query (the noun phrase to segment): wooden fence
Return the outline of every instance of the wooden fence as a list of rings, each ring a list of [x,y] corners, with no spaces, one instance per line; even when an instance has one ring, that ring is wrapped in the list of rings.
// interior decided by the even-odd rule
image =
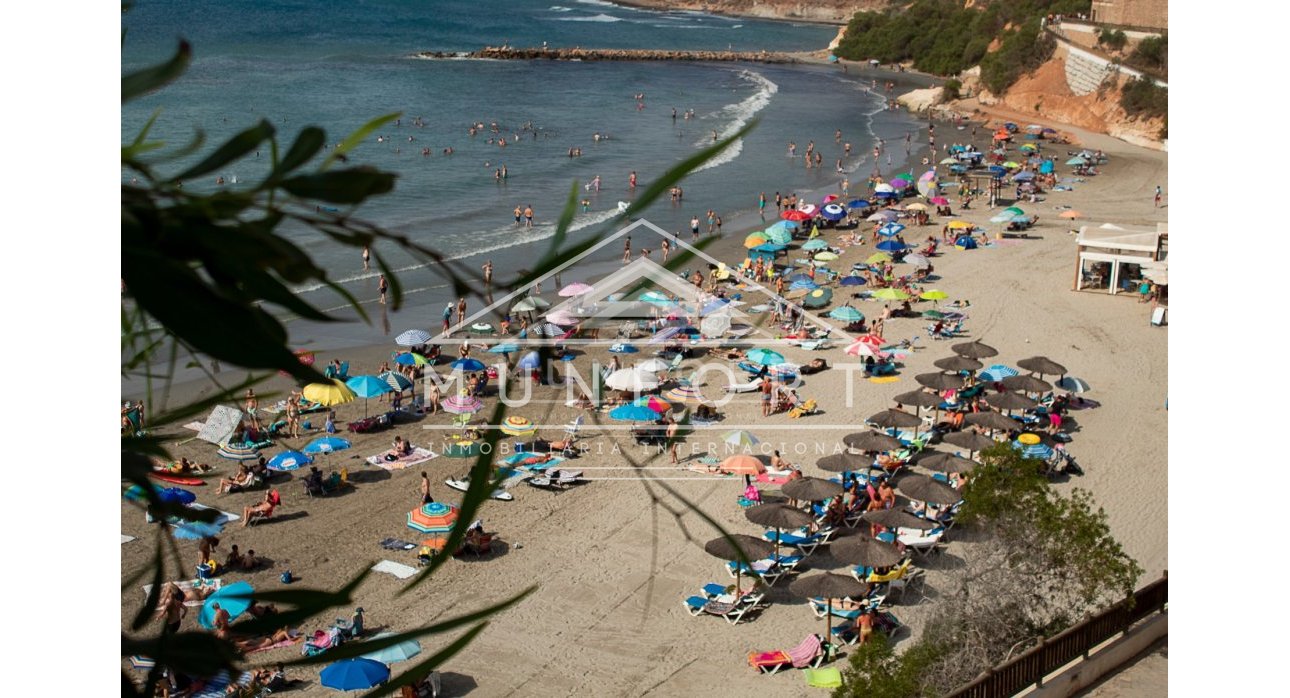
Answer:
[[[1087,658],[1090,650],[1119,633],[1126,631],[1135,623],[1165,608],[1168,595],[1166,574],[1158,580],[1136,591],[1131,600],[1125,600],[1073,626],[1053,637],[1043,639],[1035,646],[1012,659],[983,673],[980,677],[949,694],[949,698],[1007,698],[1035,683],[1042,685],[1043,678],[1081,656]]]

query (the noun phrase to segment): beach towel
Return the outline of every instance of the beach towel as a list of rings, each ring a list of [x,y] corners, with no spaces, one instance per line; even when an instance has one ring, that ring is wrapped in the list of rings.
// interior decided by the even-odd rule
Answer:
[[[822,688],[836,688],[842,685],[841,673],[839,669],[835,667],[826,667],[822,668],[808,668],[803,671],[807,685],[811,687]]]
[[[756,481],[768,484],[778,485],[782,485],[788,482],[788,476],[775,476],[768,473],[760,473],[754,477]]]
[[[205,423],[200,421],[194,421],[183,425],[184,428],[193,431],[200,433],[205,427]]]
[[[390,550],[410,550],[418,547],[414,543],[392,538],[388,538],[381,541],[379,545],[383,548]]]
[[[232,435],[244,417],[242,411],[225,405],[216,405],[206,419],[202,429],[198,433],[197,438],[213,444],[222,444]]]
[[[522,462],[517,465],[525,470],[532,472],[541,472],[563,463],[565,459],[561,457],[554,457],[549,460],[542,462],[526,463]]]
[[[198,580],[190,580],[175,582],[179,589],[186,594],[191,591]],[[217,590],[222,587],[222,580],[218,578],[207,580],[203,583],[203,587],[212,587]],[[201,607],[205,601],[201,599],[194,599],[190,594],[184,605],[190,607]],[[145,597],[152,591],[152,584],[147,584],[142,587]]]
[[[371,568],[374,571],[390,574],[400,579],[408,579],[417,573],[416,568],[389,560],[382,560]]]
[[[134,540],[136,540],[136,538],[132,536],[121,534],[121,544],[124,544]]]
[[[213,522],[219,525],[224,525],[231,522],[242,519],[240,515],[219,510],[216,510],[220,516]],[[188,508],[205,510],[214,508],[198,503],[191,503]]]
[[[896,382],[901,379],[897,376],[884,376],[880,377],[869,377],[869,382],[877,384],[892,383]]]
[[[386,461],[383,454],[378,454],[365,459],[368,464],[377,466],[387,470],[393,470],[402,469],[428,461],[439,456],[426,448],[416,447],[410,454],[393,461]]]

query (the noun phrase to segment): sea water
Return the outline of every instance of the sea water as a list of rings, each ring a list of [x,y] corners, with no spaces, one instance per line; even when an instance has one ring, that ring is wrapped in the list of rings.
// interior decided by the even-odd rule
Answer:
[[[727,221],[756,208],[758,194],[833,191],[846,176],[858,192],[875,165],[872,149],[877,138],[885,139],[891,159],[876,163],[884,174],[905,170],[903,139],[912,133],[914,147],[926,141],[912,117],[883,109],[882,83],[854,66],[845,74],[839,66],[720,63],[431,60],[414,57],[418,51],[471,51],[485,46],[686,49],[798,51],[821,49],[836,33],[833,27],[626,8],[595,0],[477,0],[317,2],[302,0],[226,0],[217,3],[141,0],[124,18],[123,72],[166,59],[181,36],[193,43],[193,65],[175,84],[122,107],[122,139],[131,140],[155,109],[162,112],[150,135],[176,148],[202,130],[208,148],[263,118],[275,125],[284,148],[305,124],[324,127],[331,145],[374,116],[401,111],[401,124],[388,124],[351,153],[350,164],[370,164],[398,174],[396,190],[362,205],[356,216],[382,225],[473,269],[492,259],[499,281],[541,256],[573,182],[590,205],[574,217],[570,242],[613,232],[604,226],[635,193],[628,187],[629,172],[636,172],[639,191],[679,161],[757,118],[759,127],[684,180],[682,204],[663,197],[642,215],[667,230],[685,231],[691,217],[713,209]],[[434,267],[388,245],[381,245],[408,292],[406,307],[394,316],[392,332],[411,327],[434,328],[450,289]],[[369,309],[374,309],[378,271],[363,269],[359,250],[339,246],[314,233],[284,229]],[[293,341],[333,347],[379,342],[382,329],[356,324],[317,326],[292,324]],[[191,185],[200,190],[239,186],[263,176],[269,152],[263,151]],[[313,284],[296,289],[312,303],[343,315],[351,312],[334,292]],[[532,205],[536,215],[532,229],[515,226],[512,209]],[[810,140],[823,155],[823,167],[807,169],[801,159]],[[837,172],[844,145],[834,139],[838,128],[853,150]],[[472,138],[467,129],[479,121],[486,129]],[[504,149],[487,141],[500,135],[509,142]],[[797,158],[787,156],[789,140],[797,143]],[[505,165],[508,177],[499,183],[494,172]],[[599,175],[600,191],[584,188]],[[582,157],[568,157],[569,148],[582,148]]]

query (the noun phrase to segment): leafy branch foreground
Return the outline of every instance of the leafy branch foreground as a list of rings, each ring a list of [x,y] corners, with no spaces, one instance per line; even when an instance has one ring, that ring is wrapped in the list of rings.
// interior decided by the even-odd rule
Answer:
[[[963,493],[964,502],[955,531],[968,544],[961,567],[940,594],[937,610],[919,638],[898,655],[884,640],[863,646],[851,656],[842,686],[834,696],[876,698],[945,695],[1004,660],[1013,647],[1062,631],[1087,613],[1131,596],[1143,570],[1112,537],[1104,510],[1095,507],[1090,493],[1076,488],[1069,497],[1058,493],[1039,472],[1039,462],[1024,458],[1006,444],[985,451]]]
[[[149,415],[149,426],[154,431],[185,421],[282,371],[305,383],[326,380],[291,353],[287,332],[277,316],[285,311],[319,322],[341,321],[292,293],[292,286],[310,282],[325,284],[369,322],[360,304],[300,247],[279,233],[285,223],[352,248],[367,247],[389,282],[393,309],[402,306],[402,287],[378,245],[385,244],[410,255],[451,284],[455,295],[479,296],[485,286],[476,271],[449,261],[433,249],[352,216],[359,204],[393,189],[397,175],[368,166],[348,166],[348,153],[378,128],[400,116],[392,113],[366,123],[320,159],[327,137],[321,128],[305,126],[282,153],[276,130],[267,120],[240,132],[176,175],[163,175],[159,169],[190,158],[201,149],[205,138],[199,131],[189,144],[161,155],[164,144],[147,138],[158,116],[155,112],[132,141],[121,146],[122,167],[140,183],[122,184],[122,377],[143,379],[150,405],[159,389],[167,391],[181,356],[203,357],[262,372],[231,387],[208,375],[219,391],[211,398]],[[204,632],[146,633],[169,569],[180,567],[178,550],[167,524],[161,522],[150,564],[122,581],[123,590],[148,576],[153,588],[121,639],[122,658],[138,654],[157,660],[141,689],[123,672],[122,696],[152,696],[164,669],[207,678],[222,671],[237,672],[244,660],[232,642]],[[388,637],[348,644],[320,656],[295,659],[286,666],[301,666],[360,656],[410,639],[466,629],[462,635],[365,696],[387,695],[420,678],[464,648],[487,626],[488,619],[525,599],[536,587],[530,587],[492,606]],[[370,572],[366,569],[335,591],[304,588],[253,592],[253,600],[287,607],[270,618],[242,620],[230,626],[234,634],[258,635],[320,616],[332,609],[354,605],[356,592]],[[162,439],[133,433],[122,439],[122,478],[145,491],[144,507],[157,519],[212,520],[217,512],[193,510],[159,499],[147,476],[155,459],[168,457]],[[548,248],[535,265],[500,288],[519,289],[598,243],[597,237],[565,245],[577,204],[575,182]],[[644,190],[627,210],[604,225],[606,229],[628,221],[689,173],[747,134],[755,123],[683,160]],[[193,57],[190,45],[182,41],[169,61],[122,76],[122,103],[160,89],[183,75]],[[267,146],[268,170],[258,183],[204,194],[192,183]],[[496,485],[488,457],[502,434],[493,430],[472,467],[458,518],[470,522]],[[691,511],[729,538],[723,527],[666,484],[641,481],[652,500],[678,519]],[[434,575],[450,556],[439,556],[399,592],[405,594]],[[452,551],[463,542],[466,527],[454,527],[444,547]],[[674,269],[694,257],[689,251],[676,255],[667,266]],[[507,407],[499,402],[489,423],[501,424]],[[682,503],[680,508],[664,503],[660,491]],[[322,213],[322,205],[347,207],[335,213]],[[238,326],[237,338],[220,328]]]

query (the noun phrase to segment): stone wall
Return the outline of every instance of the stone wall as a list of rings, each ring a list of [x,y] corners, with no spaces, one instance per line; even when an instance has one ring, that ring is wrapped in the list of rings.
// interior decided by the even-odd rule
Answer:
[[[1092,0],[1091,18],[1094,22],[1167,30],[1168,0]]]

